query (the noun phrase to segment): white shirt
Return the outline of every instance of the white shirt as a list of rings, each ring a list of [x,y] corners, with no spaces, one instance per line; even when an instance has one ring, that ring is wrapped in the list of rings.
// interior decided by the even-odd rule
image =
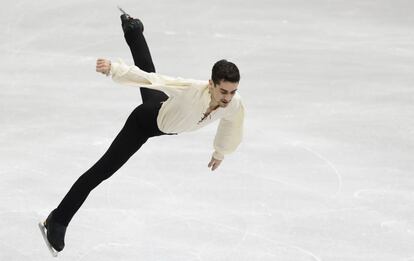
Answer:
[[[208,87],[208,81],[204,81],[189,79],[175,78],[155,73],[149,73],[142,70],[135,66],[129,66],[121,61],[119,62],[112,62],[110,73],[114,81],[126,85],[144,87],[162,91],[169,97],[161,106],[157,119],[158,128],[165,133],[177,133],[193,131],[203,127],[219,119],[220,121],[214,141],[214,149],[213,158],[220,160],[224,159],[224,155],[231,153],[237,148],[242,139],[243,132],[244,110],[240,95],[236,93],[227,107],[214,110],[210,115],[200,122],[205,112],[208,110],[211,99]]]

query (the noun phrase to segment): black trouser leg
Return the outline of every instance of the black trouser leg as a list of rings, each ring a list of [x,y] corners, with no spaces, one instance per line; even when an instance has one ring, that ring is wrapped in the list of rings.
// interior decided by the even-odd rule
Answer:
[[[129,33],[124,34],[125,39],[130,49],[135,65],[144,71],[149,72],[155,72],[155,68],[151,56],[150,51],[144,36],[142,32],[138,29],[137,29],[127,32]],[[168,97],[166,94],[160,91],[141,87],[140,90],[143,103],[150,100],[165,101]]]
[[[67,226],[75,214],[84,202],[91,191],[103,181],[115,173],[150,137],[162,135],[164,134],[158,129],[156,120],[161,103],[152,103],[148,102],[139,106],[131,113],[124,126],[104,155],[88,170],[77,180],[54,212],[54,217],[57,222]]]

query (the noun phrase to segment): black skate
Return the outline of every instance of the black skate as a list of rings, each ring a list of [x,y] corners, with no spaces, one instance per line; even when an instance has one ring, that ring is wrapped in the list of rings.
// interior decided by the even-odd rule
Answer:
[[[145,31],[144,30],[144,27],[142,22],[139,19],[131,17],[130,15],[125,12],[122,8],[118,7],[119,10],[123,13],[120,17],[122,22],[122,28],[125,34],[126,33],[137,29],[141,32]]]
[[[66,230],[67,227],[63,225],[56,222],[53,218],[53,210],[48,217],[45,222],[39,222],[39,227],[40,229],[46,244],[51,252],[52,256],[56,257],[58,256],[58,252],[62,251],[65,245],[64,241]]]

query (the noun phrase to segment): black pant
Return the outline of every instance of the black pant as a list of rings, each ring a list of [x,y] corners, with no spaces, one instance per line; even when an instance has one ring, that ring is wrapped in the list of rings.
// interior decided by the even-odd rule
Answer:
[[[103,181],[112,175],[151,137],[163,135],[165,134],[158,129],[157,120],[158,112],[161,106],[161,102],[165,101],[169,97],[164,93],[159,91],[146,88],[140,88],[143,104],[140,105],[131,113],[122,129],[103,156],[75,182],[69,191],[59,205],[54,211],[53,215],[56,221],[67,226],[75,214],[84,202],[91,191]],[[136,30],[125,34],[126,41],[129,46],[136,66],[147,72],[155,72],[150,52],[142,32]]]

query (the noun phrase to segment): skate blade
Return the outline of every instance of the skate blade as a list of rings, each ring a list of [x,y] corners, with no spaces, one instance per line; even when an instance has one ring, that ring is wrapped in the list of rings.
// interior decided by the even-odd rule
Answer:
[[[118,8],[123,14],[128,15],[120,6],[117,6]]]
[[[45,227],[43,222],[39,222],[39,224],[38,225],[41,232],[44,240],[49,250],[53,257],[57,257],[58,256],[58,252],[51,246],[47,238],[47,229]]]

